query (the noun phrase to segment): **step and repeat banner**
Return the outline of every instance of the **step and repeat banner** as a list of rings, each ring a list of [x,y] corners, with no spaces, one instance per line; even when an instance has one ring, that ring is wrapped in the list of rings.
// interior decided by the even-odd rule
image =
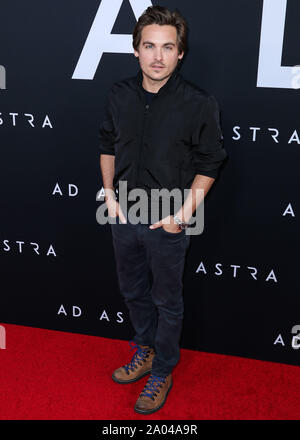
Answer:
[[[197,350],[293,364],[299,364],[300,348],[299,243],[300,224],[298,214],[300,207],[298,177],[300,157],[300,30],[300,4],[298,0],[214,0],[192,1],[166,0],[162,3],[145,0],[84,0],[8,2],[1,2],[0,27],[1,45],[0,56],[1,216],[1,275],[0,322],[120,339],[129,340],[134,334],[127,309],[119,292],[110,225],[97,224],[96,212],[101,203],[96,197],[102,187],[98,147],[98,130],[103,117],[107,92],[113,83],[137,73],[139,66],[132,49],[132,30],[140,14],[151,4],[179,9],[189,24],[189,49],[182,66],[181,75],[215,96],[220,105],[224,144],[229,158],[205,200],[205,224],[203,234],[192,236],[184,276],[184,294],[185,314],[181,347]]]

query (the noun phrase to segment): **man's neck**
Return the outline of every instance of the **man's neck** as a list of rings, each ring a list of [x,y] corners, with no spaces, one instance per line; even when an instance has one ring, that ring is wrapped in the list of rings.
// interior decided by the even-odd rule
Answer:
[[[157,93],[162,86],[164,86],[169,79],[171,75],[170,75],[166,78],[160,81],[154,80],[148,77],[143,73],[143,78],[142,85],[145,90],[152,93]]]

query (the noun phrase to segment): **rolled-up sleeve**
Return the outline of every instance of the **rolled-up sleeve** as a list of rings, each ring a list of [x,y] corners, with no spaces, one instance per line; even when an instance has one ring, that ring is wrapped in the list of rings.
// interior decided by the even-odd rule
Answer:
[[[220,167],[227,156],[228,156],[223,146],[223,136],[220,121],[220,112],[218,103],[213,95],[209,95],[200,117],[202,123],[197,124],[192,136],[192,161],[195,174],[205,175],[214,178],[218,176]]]
[[[98,150],[100,154],[104,154],[115,155],[115,151],[114,147],[116,138],[116,132],[114,122],[113,109],[112,98],[113,92],[112,88],[107,95],[105,103],[103,120],[101,122],[98,133]]]

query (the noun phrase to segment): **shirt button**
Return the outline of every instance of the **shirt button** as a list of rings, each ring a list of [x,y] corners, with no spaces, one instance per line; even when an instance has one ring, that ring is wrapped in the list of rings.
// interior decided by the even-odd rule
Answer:
[[[149,108],[149,104],[146,104],[145,108],[148,109]]]

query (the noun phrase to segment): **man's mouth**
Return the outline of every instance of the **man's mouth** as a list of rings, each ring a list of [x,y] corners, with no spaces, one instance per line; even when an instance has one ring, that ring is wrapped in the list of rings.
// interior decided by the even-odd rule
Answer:
[[[163,68],[163,66],[155,65],[153,65],[152,68],[159,69]]]

